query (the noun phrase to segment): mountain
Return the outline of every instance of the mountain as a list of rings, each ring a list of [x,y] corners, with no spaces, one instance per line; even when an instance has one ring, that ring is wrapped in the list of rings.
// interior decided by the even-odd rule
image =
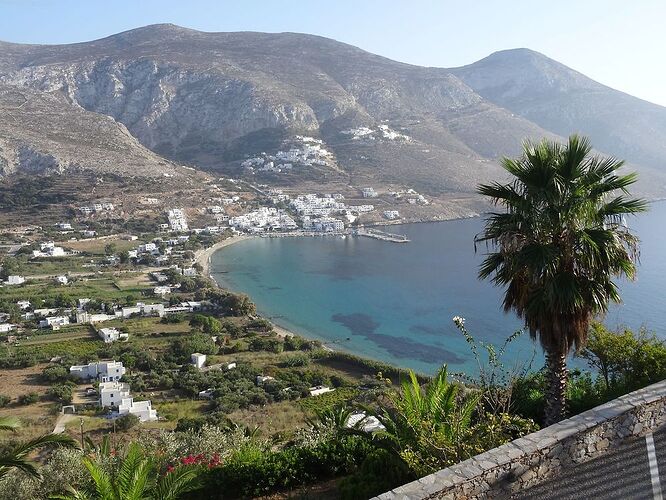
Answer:
[[[51,96],[61,94],[70,107],[62,106],[62,113],[84,112],[111,118],[149,150],[170,160],[228,174],[249,175],[261,181],[282,184],[309,183],[358,186],[369,185],[410,187],[434,196],[470,195],[478,183],[503,176],[497,158],[518,153],[524,138],[560,138],[583,126],[563,111],[550,109],[551,95],[572,96],[562,107],[583,113],[584,106],[600,124],[590,135],[614,131],[620,136],[625,127],[600,111],[596,100],[602,86],[538,54],[520,57],[542,61],[528,65],[519,58],[491,64],[452,69],[420,67],[393,61],[324,37],[291,33],[206,33],[170,25],[156,25],[132,30],[95,41],[66,45],[20,45],[0,42],[0,84]],[[631,141],[631,137],[649,136],[650,124],[632,131],[623,155],[651,181],[644,184],[653,197],[666,193],[666,174],[658,168],[661,149],[647,140]],[[626,113],[647,109],[657,117],[662,108],[607,89]],[[533,95],[532,108],[538,109],[540,93],[544,93],[543,113],[514,109],[513,104],[530,101],[519,96]],[[613,153],[607,137],[594,143],[603,151]],[[315,156],[306,161],[294,153],[309,148]],[[530,76],[516,75],[529,65]],[[581,89],[567,94],[561,87]],[[661,134],[666,128],[657,122]],[[583,105],[587,95],[591,103]]]
[[[477,93],[493,103],[511,111],[559,135],[566,135],[574,131],[587,135],[598,149],[638,164],[666,171],[666,108],[634,97],[603,85],[537,52],[526,49],[517,49],[497,52],[475,63],[450,70]]]
[[[124,126],[110,117],[87,111],[70,103],[61,92],[40,92],[24,87],[0,85],[0,175],[5,175],[18,171],[38,173],[61,173],[66,170],[81,169],[102,173],[113,173],[125,176],[138,176],[152,177],[168,175],[175,176],[181,175],[174,165],[141,145],[127,130]]]

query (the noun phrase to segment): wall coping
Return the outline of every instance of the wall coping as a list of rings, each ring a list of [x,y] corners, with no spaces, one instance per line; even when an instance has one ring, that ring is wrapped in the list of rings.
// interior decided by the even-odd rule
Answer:
[[[441,495],[453,498],[457,497],[455,490],[474,480],[479,479],[487,473],[499,469],[505,470],[511,464],[520,464],[531,459],[536,455],[549,457],[556,446],[585,434],[594,429],[651,406],[662,404],[666,407],[666,379],[659,382],[625,395],[599,406],[478,455],[377,496],[372,500],[411,500],[437,498]],[[644,421],[635,418],[631,420],[630,425],[623,421],[622,426],[627,427],[626,432],[620,432],[617,437],[624,439],[631,436],[644,434],[666,420],[666,416],[660,420],[651,416]]]

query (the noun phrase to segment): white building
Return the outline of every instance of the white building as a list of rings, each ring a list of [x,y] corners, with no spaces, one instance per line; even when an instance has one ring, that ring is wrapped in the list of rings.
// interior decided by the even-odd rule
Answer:
[[[30,308],[31,306],[31,302],[27,300],[20,300],[16,302],[16,305],[22,310],[26,310]]]
[[[399,218],[399,212],[396,210],[387,210],[383,212],[384,217],[389,220],[394,220]]]
[[[110,320],[116,319],[116,314],[96,313],[91,313],[84,311],[76,311],[76,323],[97,323],[104,322]]]
[[[156,410],[152,409],[151,401],[134,401],[132,397],[128,397],[123,399],[118,407],[118,414],[121,416],[129,414],[136,415],[141,422],[154,421],[158,419]]]
[[[8,276],[6,282],[5,280],[5,284],[10,285],[19,285],[24,283],[26,279],[22,276],[16,275],[10,275],[12,276]]]
[[[136,306],[123,307],[120,311],[120,316],[124,319],[129,317],[133,314],[137,314],[145,316],[156,316],[163,317],[165,309],[163,304],[151,304],[137,303]]]
[[[167,285],[162,285],[164,286],[157,286],[153,288],[153,294],[163,296],[171,293],[171,287]]]
[[[56,257],[65,256],[66,254],[62,247],[55,246],[54,242],[51,241],[40,244],[40,250],[33,250],[33,257]]]
[[[361,429],[365,432],[372,433],[381,430],[385,430],[385,426],[374,416],[367,416],[362,412],[360,413],[355,413],[350,415],[346,423],[346,428],[355,428],[360,425],[360,429]],[[361,423],[359,422],[364,421]]]
[[[125,374],[126,370],[122,363],[123,362],[109,361],[103,362],[95,362],[84,365],[74,365],[70,367],[70,374],[82,379],[98,379],[102,382],[117,381]]]
[[[126,333],[122,333],[115,328],[102,328],[98,330],[98,334],[102,340],[106,343],[111,343],[118,340],[127,341],[130,336]]]
[[[372,187],[362,188],[362,196],[365,198],[374,198],[378,196],[378,193]]]
[[[325,217],[312,221],[312,226],[315,231],[324,232],[335,232],[344,230],[344,223],[342,220],[333,218]]]
[[[256,385],[258,386],[263,384],[268,381],[273,380],[275,380],[274,377],[269,376],[257,375],[256,380]]]
[[[1,323],[0,326],[0,333],[7,333],[10,331],[14,330],[16,327],[16,325],[7,323]]]
[[[65,326],[70,324],[70,320],[68,316],[50,316],[52,317],[47,317],[39,322],[39,328],[50,328],[54,330],[58,330],[61,326]]]
[[[130,391],[129,384],[116,381],[101,382],[98,389],[99,397],[99,403],[102,407],[119,406],[124,398],[128,398],[130,395]]]
[[[172,209],[168,211],[168,215],[169,225],[172,231],[188,231],[188,226],[185,214],[183,209]]]
[[[201,369],[205,365],[206,361],[206,356],[205,354],[197,353],[193,353],[191,356],[191,362],[196,368]]]
[[[67,276],[62,275],[55,277],[55,282],[61,285],[67,285],[69,282]]]
[[[334,391],[336,389],[331,389],[330,387],[324,386],[315,386],[310,388],[309,389],[310,395],[312,396],[316,396],[330,392]]]

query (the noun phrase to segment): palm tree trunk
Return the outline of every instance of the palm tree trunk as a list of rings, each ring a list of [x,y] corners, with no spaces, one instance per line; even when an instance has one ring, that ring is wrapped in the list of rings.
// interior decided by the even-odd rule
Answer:
[[[566,354],[557,349],[546,351],[546,365],[547,371],[546,375],[547,381],[545,411],[545,425],[548,426],[558,422],[566,417],[566,391],[568,375],[566,364]]]

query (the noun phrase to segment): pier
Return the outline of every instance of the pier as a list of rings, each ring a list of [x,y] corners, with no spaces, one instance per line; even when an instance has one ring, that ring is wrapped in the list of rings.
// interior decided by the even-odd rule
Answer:
[[[405,243],[410,241],[405,235],[401,235],[387,232],[372,228],[360,228],[355,232],[359,236],[364,236],[384,241],[392,242],[397,243]]]

